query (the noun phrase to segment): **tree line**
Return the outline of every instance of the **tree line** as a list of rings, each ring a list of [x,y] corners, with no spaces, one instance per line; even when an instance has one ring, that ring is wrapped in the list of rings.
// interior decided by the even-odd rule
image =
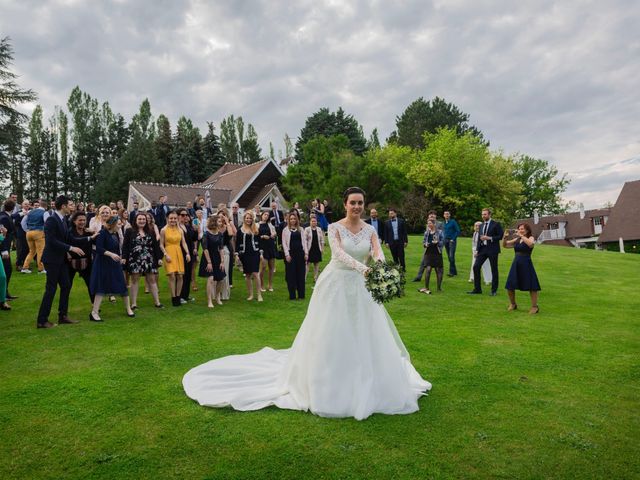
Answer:
[[[414,229],[422,229],[426,211],[448,209],[464,225],[471,226],[484,206],[493,206],[496,217],[504,221],[532,216],[535,209],[541,214],[560,213],[567,208],[561,197],[570,180],[547,161],[520,154],[507,155],[490,147],[490,142],[477,127],[469,123],[470,115],[438,96],[428,101],[421,97],[409,104],[396,119],[396,128],[383,143],[376,128],[367,137],[358,121],[341,108],[334,112],[324,107],[308,117],[295,142],[285,133],[285,155],[291,163],[280,184],[289,199],[303,204],[316,197],[327,198],[338,212],[341,208],[341,194],[348,186],[359,185],[367,191],[369,206],[396,207]],[[126,198],[129,181],[140,181],[185,184],[202,182],[225,162],[250,163],[263,159],[256,129],[241,117],[229,116],[220,122],[219,135],[214,122],[208,122],[204,136],[188,117],[181,116],[173,128],[168,117],[162,114],[154,118],[147,98],[129,122],[106,102],[101,102],[76,86],[72,91],[65,108],[58,107],[47,117],[38,104],[28,118],[16,109],[18,105],[36,100],[35,92],[20,88],[11,69],[13,53],[8,37],[0,42],[0,171],[19,198],[54,197],[62,192],[77,199],[100,202]],[[268,156],[275,159],[274,145],[270,142]]]

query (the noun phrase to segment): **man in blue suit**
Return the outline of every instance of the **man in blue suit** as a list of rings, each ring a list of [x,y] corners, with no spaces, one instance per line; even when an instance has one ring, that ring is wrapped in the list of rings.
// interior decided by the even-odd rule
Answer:
[[[92,237],[72,237],[65,226],[64,217],[69,213],[68,198],[61,195],[55,201],[55,211],[47,219],[44,226],[45,244],[42,259],[46,272],[46,285],[39,311],[37,321],[37,328],[50,328],[56,325],[48,321],[48,319],[58,285],[60,288],[60,293],[58,313],[58,324],[68,324],[79,323],[75,320],[71,320],[68,316],[68,304],[71,287],[69,272],[66,262],[66,254],[70,251],[84,257],[84,251],[80,248],[69,243],[74,242],[90,242],[97,234]]]
[[[484,262],[488,260],[490,263],[492,274],[492,281],[491,296],[496,296],[498,287],[498,256],[500,252],[500,242],[504,234],[503,229],[500,223],[492,220],[491,216],[492,212],[489,208],[484,208],[482,212],[483,223],[480,227],[480,234],[477,247],[477,255],[473,266],[474,276],[474,289],[468,294],[481,294],[481,268]]]

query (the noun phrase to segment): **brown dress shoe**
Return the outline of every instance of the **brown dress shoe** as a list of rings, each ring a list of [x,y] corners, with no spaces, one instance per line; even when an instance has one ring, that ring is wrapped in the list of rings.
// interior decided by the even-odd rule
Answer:
[[[79,323],[79,321],[71,319],[66,315],[65,315],[61,317],[60,317],[58,321],[59,324],[75,324]]]
[[[55,327],[57,325],[52,323],[47,321],[48,322],[42,323],[38,323],[37,326],[38,329],[42,328],[46,328],[46,329]]]

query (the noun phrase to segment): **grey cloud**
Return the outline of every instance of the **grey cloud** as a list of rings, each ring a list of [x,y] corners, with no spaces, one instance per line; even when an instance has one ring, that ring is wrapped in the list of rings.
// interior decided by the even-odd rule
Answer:
[[[307,116],[324,106],[334,109],[341,106],[360,121],[367,133],[377,126],[383,139],[395,128],[395,118],[415,98],[441,96],[471,115],[470,121],[484,131],[493,147],[549,159],[562,171],[579,172],[585,167],[611,169],[609,184],[640,177],[640,164],[621,171],[610,165],[640,153],[637,123],[640,113],[640,42],[635,32],[640,21],[640,5],[632,0],[604,2],[558,1],[525,2],[491,1],[363,1],[347,2],[307,0],[300,2],[244,1],[31,2],[2,0],[1,34],[12,36],[21,83],[36,90],[47,113],[56,105],[63,105],[75,84],[129,118],[147,96],[155,114],[165,113],[174,124],[180,115],[190,116],[201,128],[232,113],[255,125],[265,152],[270,140],[280,149],[285,131],[295,139]],[[577,198],[591,188],[604,191],[604,186],[577,176],[568,193]]]

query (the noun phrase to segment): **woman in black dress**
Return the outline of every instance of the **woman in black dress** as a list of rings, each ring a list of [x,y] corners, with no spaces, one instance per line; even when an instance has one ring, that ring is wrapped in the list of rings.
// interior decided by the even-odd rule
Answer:
[[[319,276],[319,266],[322,261],[322,253],[324,249],[324,232],[318,225],[318,221],[316,215],[311,215],[310,222],[310,226],[305,229],[305,241],[307,245],[308,259],[306,274],[308,274],[309,266],[313,264],[314,272],[314,284]]]
[[[206,287],[208,306],[210,308],[214,308],[214,298],[219,305],[223,305],[219,298],[219,289],[220,281],[226,277],[225,268],[222,262],[222,254],[224,250],[224,235],[220,230],[220,226],[224,224],[219,216],[210,216],[207,221],[207,229],[204,233],[202,239],[203,254],[200,262],[199,275],[201,277],[207,278],[207,283]]]
[[[92,266],[93,242],[83,242],[76,245],[84,251],[84,255],[80,256],[72,251],[68,252],[69,258],[69,271],[71,284],[73,284],[74,277],[77,273],[84,281],[92,304],[93,304],[94,298],[90,288],[90,282]],[[87,220],[85,212],[78,210],[70,217],[71,226],[70,230],[73,237],[89,237],[93,235],[91,231],[87,230]]]
[[[187,246],[191,261],[187,262],[185,256],[185,273],[183,277],[183,283],[180,295],[181,303],[185,303],[196,300],[190,294],[193,276],[192,273],[197,266],[199,241],[198,232],[193,226],[191,216],[186,208],[179,208],[177,211],[181,228],[184,233]]]
[[[289,292],[290,300],[295,300],[297,292],[298,299],[305,299],[305,279],[306,263],[308,260],[308,253],[307,244],[304,239],[304,232],[300,226],[299,217],[295,211],[291,211],[287,216],[287,227],[283,228],[282,241],[285,258],[285,275]]]
[[[164,308],[159,299],[157,280],[158,266],[162,266],[162,252],[155,233],[148,224],[146,212],[139,212],[135,217],[133,227],[126,230],[124,235],[122,257],[123,263],[130,276],[131,309],[135,310],[137,306],[137,300],[140,276],[145,275],[145,283],[149,288],[154,301],[154,305],[158,308]]]
[[[245,277],[248,294],[247,301],[253,300],[253,292],[252,279],[254,280],[257,297],[257,302],[262,302],[261,287],[259,273],[262,254],[260,250],[258,228],[255,222],[253,211],[246,211],[243,216],[243,224],[237,232],[235,246],[236,250],[235,257],[240,260]]]
[[[436,270],[437,284],[437,290],[442,292],[443,268],[443,259],[442,255],[443,239],[439,231],[437,230],[435,220],[429,219],[427,225],[427,229],[423,238],[423,245],[425,249],[425,261],[426,269],[425,288],[418,290],[422,293],[431,294],[429,287],[431,273],[434,268]]]
[[[502,243],[505,248],[514,248],[515,254],[507,280],[506,285],[510,302],[508,307],[508,311],[512,311],[517,309],[515,295],[515,291],[517,290],[530,292],[531,303],[530,314],[536,314],[539,312],[538,301],[538,293],[541,289],[531,258],[531,254],[535,243],[531,228],[527,223],[522,223],[517,226],[516,237],[512,239],[508,239],[510,234],[508,230],[505,232]]]
[[[92,268],[90,284],[91,291],[94,296],[93,309],[89,316],[91,321],[102,322],[99,311],[102,300],[106,295],[120,295],[124,297],[126,310],[129,317],[135,317],[135,313],[131,310],[129,296],[122,267],[120,252],[120,244],[118,235],[119,223],[118,215],[114,215],[107,220],[105,226],[99,233],[96,239],[96,250]]]
[[[271,293],[273,290],[273,277],[275,270],[276,251],[275,240],[277,235],[275,228],[269,221],[270,211],[261,212],[261,220],[258,228],[260,249],[263,255],[260,267],[260,283],[262,287],[261,292],[265,291],[264,272],[268,267],[268,284],[267,288]]]

